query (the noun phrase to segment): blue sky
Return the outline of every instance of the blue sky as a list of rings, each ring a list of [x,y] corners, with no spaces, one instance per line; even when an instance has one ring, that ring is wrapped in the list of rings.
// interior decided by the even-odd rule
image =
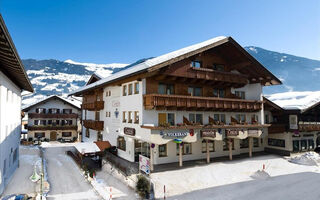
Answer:
[[[0,11],[4,18],[21,58],[46,59],[50,58],[62,60],[70,59],[81,62],[110,63],[114,62],[125,63],[131,63],[141,58],[156,56],[214,37],[222,35],[231,36],[243,46],[253,45],[272,50],[320,60],[320,1],[314,0],[307,1],[295,0],[266,0],[262,1],[248,0],[237,1],[193,0],[130,1],[86,0],[0,0]]]

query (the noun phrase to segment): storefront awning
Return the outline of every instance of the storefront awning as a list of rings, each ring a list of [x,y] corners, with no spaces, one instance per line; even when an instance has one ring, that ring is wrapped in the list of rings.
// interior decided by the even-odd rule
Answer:
[[[87,154],[101,152],[100,148],[98,147],[96,143],[90,142],[85,142],[83,143],[77,143],[75,146],[75,147],[79,153],[83,154],[81,155]]]

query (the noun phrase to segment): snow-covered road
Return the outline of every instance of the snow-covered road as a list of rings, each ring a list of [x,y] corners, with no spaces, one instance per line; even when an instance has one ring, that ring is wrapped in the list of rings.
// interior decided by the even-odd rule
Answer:
[[[95,200],[102,199],[95,192],[92,187],[85,179],[82,175],[78,167],[72,159],[64,153],[67,149],[73,147],[49,147],[44,149],[44,156],[47,162],[48,180],[50,184],[50,191],[48,194],[48,199],[67,200],[85,200],[89,199],[91,200]]]

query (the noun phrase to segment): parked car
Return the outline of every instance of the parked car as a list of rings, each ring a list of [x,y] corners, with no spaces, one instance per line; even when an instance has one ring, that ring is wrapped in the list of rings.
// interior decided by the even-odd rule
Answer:
[[[314,150],[314,152],[319,153],[320,153],[320,147],[316,147]]]
[[[8,195],[0,199],[3,200],[27,200],[32,198],[33,197],[28,197],[28,195],[24,194],[11,194],[13,195]]]

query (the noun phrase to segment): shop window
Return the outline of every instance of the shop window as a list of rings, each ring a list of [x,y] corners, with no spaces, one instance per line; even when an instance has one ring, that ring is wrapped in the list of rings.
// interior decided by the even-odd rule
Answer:
[[[139,94],[139,82],[135,82],[137,83],[134,83],[134,94]]]
[[[229,143],[229,139],[228,138],[224,138],[223,143],[223,149],[224,151],[228,151],[229,149],[228,145]],[[234,139],[230,140],[232,141],[232,150],[234,150]]]
[[[313,150],[314,148],[314,140],[312,139],[308,139],[308,150]]]
[[[249,148],[249,138],[245,138],[247,139],[240,139],[240,149]]]
[[[128,114],[128,123],[132,123],[132,111],[129,111]]]
[[[134,123],[138,124],[139,122],[139,113],[140,112],[136,111],[134,113]]]
[[[122,92],[123,96],[127,96],[127,85],[123,85],[122,90]]]
[[[99,130],[97,133],[97,141],[102,141],[103,140],[103,136],[101,132]]]
[[[167,144],[165,144],[157,146],[159,147],[159,157],[167,157]]]
[[[90,137],[90,133],[88,128],[86,128],[86,131],[85,135],[88,139]]]
[[[72,133],[70,132],[62,132],[62,137],[71,137],[72,135]]]
[[[213,64],[213,70],[220,71],[226,71],[224,69],[224,65],[220,64]]]
[[[202,62],[200,61],[192,61],[191,64],[192,67],[197,68],[201,68],[202,66]]]
[[[45,133],[43,132],[35,132],[35,136],[34,134],[35,138],[40,138],[45,137]]]
[[[214,141],[212,140],[208,140],[209,150],[210,152],[214,152]],[[206,140],[202,140],[202,153],[206,153],[207,151],[207,147],[206,144],[207,146]]]
[[[182,154],[185,155],[192,154],[192,144],[190,143],[183,143],[182,150]],[[181,144],[176,144],[177,154],[178,156],[179,154],[179,145]]]
[[[259,139],[260,138],[253,138],[253,146],[255,147],[259,147],[260,146]]]
[[[225,90],[224,89],[220,89],[214,88],[213,91],[213,96],[216,97],[224,98],[225,96]]]
[[[134,85],[130,84],[128,86],[128,95],[132,95],[133,93],[133,86]]]
[[[245,99],[245,92],[243,91],[235,91],[235,95],[241,99]]]
[[[126,142],[124,138],[125,137],[119,136],[117,139],[117,148],[121,150],[126,151]]]
[[[202,88],[200,87],[190,87],[192,86],[188,87],[188,94],[191,96],[202,96]]]
[[[302,151],[306,151],[308,149],[307,146],[307,140],[301,140],[301,149]]]
[[[127,112],[123,111],[123,116],[122,114],[123,120],[124,124],[127,120],[126,117],[126,113]]]
[[[276,139],[268,138],[268,145],[271,146],[281,147],[285,147],[285,140],[281,139]]]
[[[174,94],[174,86],[173,84],[169,84],[159,83],[158,88],[158,93],[161,94],[165,94],[169,95]]]

